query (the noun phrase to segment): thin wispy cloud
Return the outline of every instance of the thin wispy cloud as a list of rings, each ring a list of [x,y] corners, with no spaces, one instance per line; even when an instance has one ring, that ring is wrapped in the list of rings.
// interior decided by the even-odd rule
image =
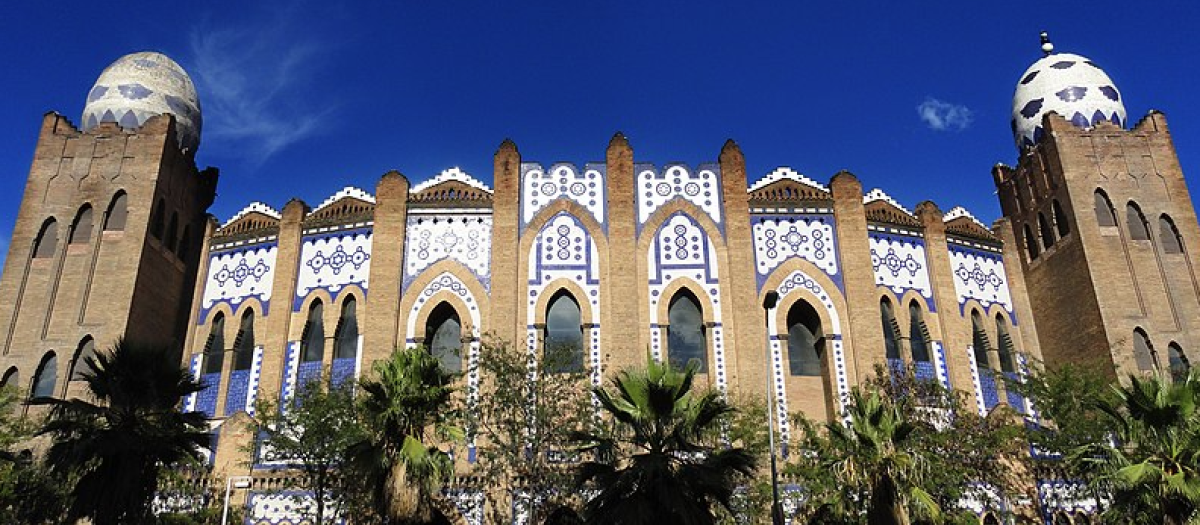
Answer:
[[[954,104],[930,97],[916,107],[919,118],[931,129],[938,131],[960,131],[969,127],[973,119],[973,112],[964,105]]]
[[[252,25],[216,29],[200,26],[191,32],[190,45],[192,56],[191,74],[199,86],[204,122],[204,141],[222,143],[222,150],[244,158],[252,164],[258,164],[285,148],[314,134],[333,106],[332,101],[305,96],[304,86],[317,75],[324,48],[297,37],[285,14],[280,14],[275,20],[259,21]]]

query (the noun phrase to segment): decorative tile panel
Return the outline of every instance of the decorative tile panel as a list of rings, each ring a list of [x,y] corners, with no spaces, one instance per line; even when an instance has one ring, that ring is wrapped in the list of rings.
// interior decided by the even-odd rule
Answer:
[[[955,287],[960,307],[960,311],[968,300],[975,299],[985,308],[989,308],[992,304],[1000,304],[1009,314],[1009,318],[1016,322],[1003,261],[1000,254],[992,252],[951,244],[949,248],[951,267],[953,271]]]
[[[190,362],[189,371],[193,380],[202,380],[203,353],[197,353],[192,356]],[[183,404],[183,413],[196,411],[197,400],[199,393],[194,392],[184,397]]]
[[[210,254],[198,322],[205,323],[210,310],[220,303],[228,304],[234,312],[242,302],[251,297],[256,298],[262,303],[264,316],[268,315],[272,289],[277,250],[275,242],[226,251],[214,252]]]
[[[756,215],[751,218],[752,231],[755,253],[758,286],[760,290],[770,273],[790,258],[796,257],[812,263],[823,271],[841,287],[842,277],[839,271],[836,247],[834,216],[826,214],[811,215]]]
[[[316,507],[316,497],[312,491],[286,490],[267,492],[251,491],[247,497],[245,525],[306,525],[310,523]],[[339,517],[326,516],[329,524],[336,525],[344,525],[347,521]],[[332,513],[334,508],[333,503],[327,501],[326,512]]]
[[[828,187],[800,173],[789,167],[779,167],[752,184],[747,191],[749,193],[756,191],[776,182],[783,180],[791,180],[796,182],[825,192],[829,192]]]
[[[969,366],[972,378],[973,385],[973,390],[975,397],[978,412],[982,416],[986,416],[988,410],[985,403],[981,381],[980,369],[976,360],[973,345],[968,345],[966,350],[969,361]]]
[[[868,234],[871,254],[871,260],[877,285],[887,287],[899,297],[909,290],[915,291],[924,298],[931,312],[937,312],[929,276],[924,243],[923,239],[913,236],[897,235],[873,231]]]
[[[721,181],[719,165],[710,162],[691,170],[683,164],[667,164],[661,171],[651,164],[636,164],[635,168],[637,184],[635,190],[638,203],[638,219],[639,233],[641,228],[654,212],[673,199],[680,198],[693,204],[709,215],[712,220],[723,230],[723,223],[721,203]]]
[[[293,300],[293,311],[300,311],[306,297],[315,289],[324,289],[336,300],[339,293],[348,285],[357,285],[367,292],[370,266],[372,231],[368,229],[357,229],[304,237],[302,243],[295,298]]]
[[[221,372],[215,372],[202,375],[201,378],[206,387],[197,394],[195,411],[203,413],[209,418],[215,417],[221,376]]]
[[[249,415],[254,416],[254,406],[257,396],[257,390],[261,374],[262,356],[263,347],[260,345],[253,348],[251,368],[243,370],[235,370],[230,372],[225,407],[225,415],[229,416],[241,411],[246,411]]]
[[[463,521],[466,525],[484,525],[484,513],[485,499],[484,494],[481,490],[465,488],[447,488],[442,490],[443,496],[452,503],[457,511],[461,514]],[[457,520],[450,521],[457,523]]]
[[[284,358],[284,368],[282,374],[282,386],[280,392],[280,405],[281,409],[285,410],[289,400],[294,396],[296,390],[297,382],[298,370],[300,362],[300,353],[301,341],[289,341],[287,347]]]
[[[1050,519],[1055,512],[1064,511],[1071,513],[1094,514],[1099,510],[1094,493],[1083,480],[1043,479],[1037,481],[1039,502],[1047,523],[1051,523]]]
[[[361,376],[361,363],[363,339],[363,335],[360,334],[357,339],[355,357],[351,358],[335,358],[332,363],[331,368],[331,384],[335,386],[339,385],[348,380],[355,381]]]
[[[547,170],[537,163],[521,163],[522,192],[521,205],[521,222],[522,230],[543,209],[557,199],[564,198],[575,202],[586,209],[599,224],[606,225],[606,165],[602,163],[589,163],[581,170],[569,163],[556,163]]]
[[[456,261],[468,268],[490,291],[490,245],[492,229],[492,214],[471,213],[465,210],[461,213],[418,214],[412,213],[408,214],[405,247],[405,268],[403,285],[405,289],[423,270],[440,261],[447,259]]]

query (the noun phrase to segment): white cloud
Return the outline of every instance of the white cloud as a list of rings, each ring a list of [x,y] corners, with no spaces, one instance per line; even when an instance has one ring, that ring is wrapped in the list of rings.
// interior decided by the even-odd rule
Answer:
[[[928,96],[925,101],[916,107],[917,112],[921,120],[931,129],[938,131],[944,131],[949,130],[960,131],[969,127],[973,119],[973,112],[965,106],[942,101]]]
[[[314,134],[322,121],[331,111],[332,103],[304,95],[304,88],[317,72],[320,49],[309,40],[297,38],[285,14],[272,21],[258,21],[251,25],[219,29],[196,27],[191,36],[192,66],[190,72],[198,84],[204,118],[204,141],[223,143],[223,150],[258,164],[290,145]]]

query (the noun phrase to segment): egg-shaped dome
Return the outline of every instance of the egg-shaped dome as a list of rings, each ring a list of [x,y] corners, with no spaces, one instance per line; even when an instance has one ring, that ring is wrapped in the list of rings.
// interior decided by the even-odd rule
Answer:
[[[1121,126],[1126,124],[1126,112],[1120,92],[1106,73],[1097,65],[1085,57],[1067,53],[1057,53],[1047,55],[1030,66],[1022,76],[1016,87],[1012,108],[1012,128],[1018,148],[1023,148],[1035,144],[1043,134],[1042,123],[1045,113],[1054,112],[1081,128],[1091,128],[1102,120]]]
[[[151,117],[167,113],[176,117],[176,130],[180,147],[194,153],[199,144],[202,121],[199,100],[192,80],[179,64],[163,54],[152,52],[138,52],[121,57],[103,71],[89,92],[81,121],[83,130],[90,130],[102,122],[114,122],[127,129],[140,127]]]

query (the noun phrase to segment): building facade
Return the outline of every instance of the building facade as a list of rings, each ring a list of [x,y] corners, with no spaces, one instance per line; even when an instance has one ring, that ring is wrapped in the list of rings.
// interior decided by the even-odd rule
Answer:
[[[107,69],[89,95],[82,131],[55,113],[45,118],[0,287],[14,301],[0,304],[3,381],[36,395],[70,395],[81,357],[124,336],[178,345],[182,363],[209,386],[183,403],[209,416],[215,438],[211,459],[219,477],[258,463],[244,451],[254,437],[239,422],[263,395],[284,400],[313,378],[335,382],[356,378],[395,347],[425,345],[450,369],[461,371],[469,393],[481,380],[474,364],[484,334],[539,352],[550,343],[578,349],[568,366],[590,374],[593,383],[650,357],[675,363],[700,362],[702,384],[727,392],[770,393],[778,400],[778,432],[787,440],[790,412],[833,420],[850,388],[868,379],[878,364],[911,364],[920,376],[971,393],[981,414],[1003,403],[1028,413],[1032,407],[995,376],[1021,374],[1027,360],[1105,362],[1115,375],[1185,365],[1200,338],[1200,285],[1192,265],[1200,230],[1162,113],[1152,113],[1128,130],[1120,94],[1102,70],[1081,56],[1048,53],[1021,78],[1014,101],[1013,127],[1019,150],[1018,166],[993,169],[1005,217],[989,227],[960,207],[944,211],[929,200],[909,209],[845,171],[822,183],[785,166],[764,174],[748,174],[742,152],[732,140],[697,165],[640,163],[623,134],[612,137],[600,162],[544,164],[524,157],[508,139],[495,151],[491,185],[454,167],[414,184],[398,172],[384,173],[373,192],[348,186],[314,207],[295,199],[278,209],[257,201],[221,223],[204,214],[215,193],[216,170],[196,170],[193,159],[200,137],[199,103],[184,71],[163,55],[144,53],[123,57]],[[1045,509],[1089,512],[1087,502],[1054,500],[1056,480],[1042,480]],[[470,524],[481,520],[473,487],[460,487],[453,498]],[[277,502],[267,492],[250,492],[251,513],[270,522]],[[455,451],[467,471],[476,456],[470,440]],[[773,309],[762,306],[772,290],[781,298]]]

